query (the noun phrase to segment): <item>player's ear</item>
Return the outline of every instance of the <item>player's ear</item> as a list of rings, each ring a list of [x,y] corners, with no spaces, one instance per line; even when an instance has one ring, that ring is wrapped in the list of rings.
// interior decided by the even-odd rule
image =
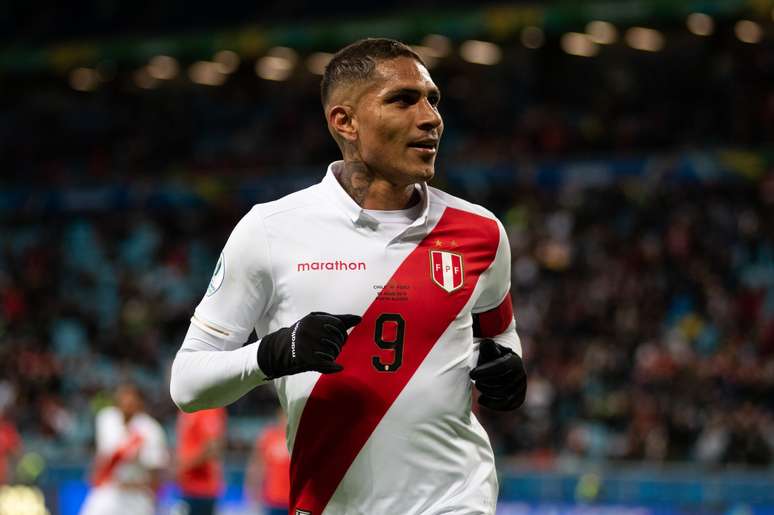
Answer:
[[[354,111],[350,106],[344,105],[333,105],[328,111],[328,122],[330,129],[346,141],[353,142],[357,140],[357,123],[353,116]]]

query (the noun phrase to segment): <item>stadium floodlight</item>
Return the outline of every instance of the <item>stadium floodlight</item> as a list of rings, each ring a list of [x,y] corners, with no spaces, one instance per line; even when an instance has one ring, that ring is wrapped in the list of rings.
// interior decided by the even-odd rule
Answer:
[[[490,42],[475,40],[467,40],[460,47],[460,55],[464,60],[474,64],[487,65],[495,65],[501,60],[502,52],[500,48],[495,44]]]
[[[756,22],[749,20],[739,20],[735,26],[735,33],[738,39],[744,43],[755,44],[761,41],[763,34],[761,26]]]
[[[176,78],[179,72],[179,65],[176,59],[170,56],[164,55],[160,55],[152,58],[147,67],[147,72],[152,78],[160,80],[170,80]]]
[[[604,45],[612,44],[616,42],[618,38],[618,31],[613,24],[605,21],[596,20],[587,24],[586,28],[586,32],[594,43]]]
[[[702,13],[691,13],[686,19],[686,25],[690,32],[698,36],[710,36],[714,31],[714,21],[709,15]]]
[[[266,56],[262,57],[256,62],[255,69],[256,74],[262,79],[274,81],[283,81],[288,79],[291,75],[298,59],[298,55],[293,49],[286,47],[274,47],[267,52]]]
[[[563,35],[560,41],[560,45],[565,52],[571,55],[583,57],[592,57],[598,54],[599,50],[599,46],[593,42],[588,34],[575,32],[570,32]]]
[[[332,58],[333,54],[325,52],[315,52],[308,57],[306,61],[306,65],[308,70],[312,73],[316,75],[323,75],[325,68]]]
[[[240,57],[236,52],[229,50],[221,50],[214,55],[213,60],[218,66],[219,71],[224,74],[230,74],[236,71],[240,64]]]
[[[650,52],[656,52],[662,50],[665,43],[664,37],[658,30],[642,27],[631,27],[626,33],[625,38],[628,45],[632,48],[638,50]]]
[[[267,56],[281,58],[287,61],[294,66],[298,60],[298,53],[291,48],[287,47],[277,46],[279,47],[274,47],[267,51]]]
[[[226,80],[226,75],[220,72],[220,66],[216,63],[208,61],[198,61],[189,66],[188,74],[191,81],[197,84],[211,86],[221,86]]]
[[[100,77],[98,73],[95,69],[83,67],[79,67],[72,70],[69,75],[69,83],[72,88],[78,91],[85,92],[89,92],[96,89],[100,81]]]
[[[429,34],[422,41],[422,46],[432,49],[433,53],[433,56],[440,59],[449,55],[451,51],[451,42],[449,38],[445,36],[437,34]]]
[[[288,79],[292,73],[293,67],[292,63],[282,58],[274,56],[265,56],[257,60],[255,70],[257,75],[262,79],[274,81],[283,81]]]
[[[527,26],[521,31],[520,38],[522,43],[526,48],[533,49],[537,49],[543,46],[545,42],[545,36],[543,31],[540,27],[532,26]]]

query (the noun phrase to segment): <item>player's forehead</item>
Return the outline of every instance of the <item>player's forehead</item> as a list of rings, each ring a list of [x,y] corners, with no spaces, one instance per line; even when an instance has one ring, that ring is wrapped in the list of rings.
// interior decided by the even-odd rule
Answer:
[[[393,91],[408,90],[418,90],[422,93],[438,93],[438,88],[433,81],[427,68],[415,59],[408,57],[399,57],[393,59],[378,61],[373,76],[368,88],[369,92],[379,95],[388,94]]]

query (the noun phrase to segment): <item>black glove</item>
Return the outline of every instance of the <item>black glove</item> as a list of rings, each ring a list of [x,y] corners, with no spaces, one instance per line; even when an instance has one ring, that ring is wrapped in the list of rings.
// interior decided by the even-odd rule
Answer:
[[[481,393],[478,400],[479,404],[493,410],[502,411],[514,410],[523,404],[526,395],[527,383],[526,372],[521,358],[510,349],[497,343],[490,339],[484,339],[480,344],[477,365],[470,373],[470,377],[474,380],[477,388]]]
[[[342,371],[343,367],[335,362],[348,335],[347,330],[362,321],[360,316],[346,314],[336,315],[320,312],[313,312],[301,319],[290,327],[280,329],[263,337],[258,347],[257,356],[259,367],[269,379],[285,376],[307,371],[317,371],[325,374]]]

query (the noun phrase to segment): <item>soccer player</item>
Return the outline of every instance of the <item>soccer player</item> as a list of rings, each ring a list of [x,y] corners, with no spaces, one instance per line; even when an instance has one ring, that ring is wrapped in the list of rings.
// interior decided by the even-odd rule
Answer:
[[[485,209],[428,186],[444,126],[439,111],[440,94],[421,58],[407,45],[388,39],[363,39],[339,51],[326,67],[320,91],[329,131],[341,149],[343,160],[332,163],[320,183],[273,202],[255,206],[235,227],[222,252],[206,294],[194,312],[190,329],[172,366],[171,395],[180,408],[190,411],[228,404],[260,384],[273,381],[288,418],[287,440],[291,451],[291,515],[418,514],[494,514],[498,490],[493,453],[486,433],[471,411],[472,385],[480,391],[479,404],[498,410],[513,410],[524,401],[526,378],[512,312],[509,244],[501,223]],[[243,347],[252,329],[262,338]]]
[[[252,500],[259,501],[266,515],[286,515],[288,511],[288,501],[290,493],[289,478],[290,457],[288,453],[286,442],[286,418],[280,409],[276,421],[264,428],[256,439],[252,454],[248,464],[245,482],[245,488],[248,497]]]
[[[177,475],[178,483],[188,515],[214,515],[217,498],[221,495],[224,485],[222,463],[222,455],[224,447],[227,414],[223,407],[189,413],[182,412],[178,415],[177,428],[178,441],[177,450]]]
[[[96,414],[96,443],[97,451],[92,478],[92,487],[81,509],[81,515],[111,515],[125,513],[135,515],[153,515],[155,511],[156,492],[159,486],[161,473],[168,463],[168,454],[164,432],[160,424],[144,411],[144,404],[140,390],[134,384],[122,384],[116,391],[116,406],[105,407]]]

